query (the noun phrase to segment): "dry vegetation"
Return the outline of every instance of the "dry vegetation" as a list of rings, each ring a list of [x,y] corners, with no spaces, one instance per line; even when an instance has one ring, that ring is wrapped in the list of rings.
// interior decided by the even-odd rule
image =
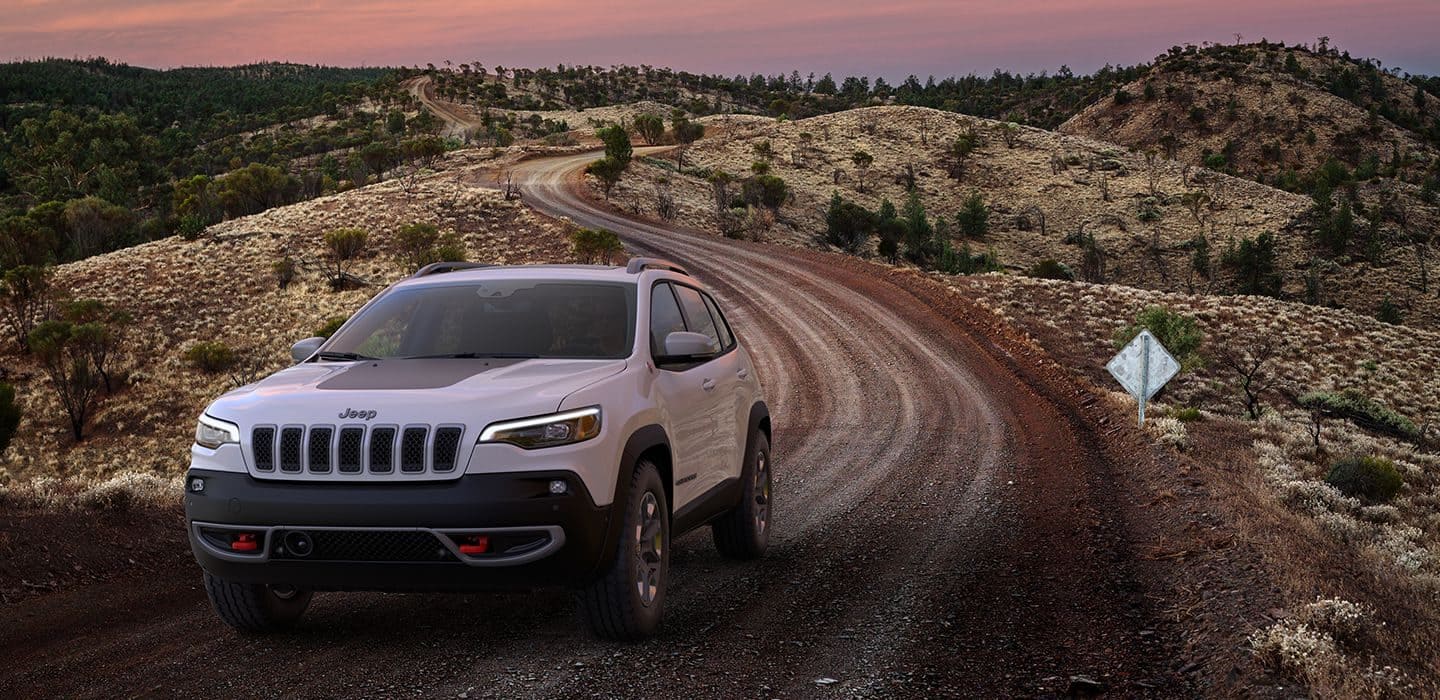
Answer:
[[[191,425],[206,403],[235,384],[257,379],[289,362],[288,345],[311,334],[331,317],[348,315],[383,286],[405,275],[392,238],[397,228],[412,222],[430,222],[461,237],[469,259],[502,264],[568,260],[571,252],[560,227],[495,191],[474,186],[481,157],[465,152],[450,156],[445,172],[399,179],[218,224],[194,242],[173,237],[59,267],[57,285],[75,298],[95,298],[130,311],[136,320],[124,361],[127,377],[120,389],[103,401],[84,442],[74,445],[63,425],[63,415],[43,376],[26,360],[6,359],[25,417],[0,469],[0,483],[39,476],[74,480],[80,486],[38,486],[40,493],[67,493],[121,472],[174,475],[187,465]],[[323,233],[342,227],[362,228],[370,233],[368,246],[349,271],[370,283],[364,287],[332,293],[324,272]],[[236,352],[237,361],[231,370],[207,373],[187,364],[183,353],[199,341],[220,341]],[[295,261],[296,277],[285,289],[279,288],[272,264],[287,256]],[[36,491],[16,483],[15,489]]]
[[[1298,395],[1311,390],[1356,390],[1426,426],[1440,414],[1440,333],[1402,328],[1340,310],[1327,310],[1264,298],[1170,294],[1125,287],[988,275],[945,279],[958,293],[975,299],[1021,329],[1052,356],[1133,412],[1135,402],[1117,391],[1102,365],[1115,351],[1116,332],[1132,323],[1143,309],[1159,306],[1193,317],[1203,336],[1203,366],[1181,374],[1158,398],[1146,427],[1155,441],[1183,452],[1176,476],[1207,477],[1214,486],[1212,507],[1227,523],[1223,547],[1241,541],[1258,550],[1286,608],[1261,613],[1251,629],[1232,631],[1232,636],[1248,635],[1259,659],[1285,678],[1307,684],[1314,693],[1330,697],[1405,697],[1436,690],[1440,670],[1433,664],[1440,646],[1440,461],[1432,449],[1372,432],[1339,417],[1321,418],[1317,451],[1313,413],[1297,404]],[[1389,502],[1370,502],[1344,494],[1324,480],[1332,462],[1348,455],[1378,455],[1393,460],[1405,482],[1400,494]],[[1262,371],[1273,383],[1260,399],[1265,412],[1259,421],[1248,420],[1235,372],[1216,359],[1229,350],[1253,348],[1268,338],[1279,350]],[[1356,613],[1346,631],[1310,619],[1336,606]],[[1339,599],[1315,604],[1316,596]]]

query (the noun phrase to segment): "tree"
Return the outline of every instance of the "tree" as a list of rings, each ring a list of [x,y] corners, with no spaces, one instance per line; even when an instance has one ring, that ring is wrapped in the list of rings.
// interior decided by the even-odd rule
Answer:
[[[0,381],[0,455],[3,455],[11,442],[18,427],[22,414],[22,410],[15,400],[15,391],[13,385]]]
[[[881,204],[876,214],[876,230],[879,236],[878,251],[889,263],[894,264],[898,262],[900,246],[906,235],[906,228],[904,222],[899,219],[896,209],[891,201],[887,198],[882,200]]]
[[[573,252],[578,262],[582,264],[610,263],[616,258],[624,254],[624,247],[615,233],[606,229],[597,229],[579,228],[572,231],[569,236]]]
[[[852,254],[862,252],[874,230],[874,215],[862,206],[844,199],[837,191],[832,194],[826,218],[827,228],[826,237],[827,242]]]
[[[619,182],[627,166],[626,163],[608,155],[604,158],[591,162],[586,169],[586,173],[594,176],[600,181],[607,201],[615,184]]]
[[[997,126],[997,131],[1000,135],[1007,148],[1013,149],[1018,142],[1019,130],[1018,125],[1012,122],[1003,122]]]
[[[426,265],[437,261],[434,256],[434,250],[439,238],[439,230],[434,224],[420,222],[415,222],[401,226],[397,231],[395,238],[402,270],[412,272]]]
[[[605,157],[616,161],[622,170],[629,165],[633,154],[633,149],[628,132],[621,126],[612,124],[601,128],[596,131],[596,135],[604,143]]]
[[[782,206],[789,196],[787,183],[780,177],[766,173],[762,173],[748,179],[743,183],[742,194],[745,201],[753,206],[764,206],[774,210]]]
[[[920,200],[917,192],[911,191],[901,210],[901,220],[904,226],[905,255],[912,261],[923,266],[928,263],[933,254],[934,229],[923,204]]]
[[[985,203],[979,191],[972,191],[962,205],[961,209],[956,215],[956,222],[963,236],[974,239],[982,239],[988,234],[989,208]]]
[[[633,124],[634,128],[647,145],[657,145],[664,136],[665,128],[664,120],[658,115],[648,114],[636,115]]]
[[[111,307],[96,299],[79,299],[61,303],[60,319],[76,326],[99,325],[104,331],[95,335],[88,348],[92,365],[100,377],[102,385],[107,395],[115,390],[114,377],[117,365],[123,361],[128,332],[133,324],[133,316],[126,310]]]
[[[683,111],[677,109],[672,112],[671,119],[673,137],[677,144],[680,144],[680,148],[676,149],[677,155],[677,167],[684,168],[684,154],[689,145],[703,137],[705,126],[700,123],[689,120]]]
[[[724,170],[714,169],[706,180],[711,184],[715,207],[717,213],[725,213],[730,207],[729,186],[735,178]]]
[[[22,265],[7,270],[0,279],[0,314],[21,351],[30,351],[29,338],[38,321],[51,306],[53,268],[49,266]]]
[[[857,189],[862,193],[866,191],[865,188],[866,175],[874,160],[872,155],[862,150],[857,150],[852,154],[851,159],[857,170],[857,179],[858,185]]]
[[[226,215],[233,217],[254,214],[292,201],[299,193],[300,181],[277,167],[257,163],[253,163],[245,167],[232,171],[219,180],[219,199]]]
[[[55,231],[39,223],[29,215],[13,215],[0,220],[0,270],[23,265],[43,265],[51,262],[58,246],[58,238]]]
[[[61,320],[50,320],[37,325],[29,337],[29,343],[58,398],[67,416],[73,438],[77,442],[83,440],[85,424],[98,404],[102,378],[92,363],[93,346],[104,341],[107,330],[99,323],[76,324]]]
[[[1258,420],[1262,410],[1261,400],[1279,378],[1269,371],[1268,365],[1280,353],[1280,347],[1274,342],[1256,337],[1250,337],[1237,342],[1226,342],[1219,347],[1217,353],[1220,364],[1234,373],[1236,378],[1246,412],[1252,420]]]
[[[64,230],[69,244],[70,256],[75,259],[84,258],[99,252],[119,247],[123,236],[127,234],[133,223],[131,212],[124,207],[116,205],[94,196],[68,201],[64,209]]]
[[[343,289],[347,283],[357,281],[346,269],[347,264],[362,252],[368,240],[368,232],[357,228],[341,228],[327,231],[324,235],[331,287],[336,291]]]
[[[1272,234],[1266,230],[1254,238],[1245,238],[1236,246],[1227,251],[1222,258],[1222,262],[1235,270],[1239,292],[1243,294],[1278,296],[1282,286],[1282,279],[1276,267],[1275,241]]]

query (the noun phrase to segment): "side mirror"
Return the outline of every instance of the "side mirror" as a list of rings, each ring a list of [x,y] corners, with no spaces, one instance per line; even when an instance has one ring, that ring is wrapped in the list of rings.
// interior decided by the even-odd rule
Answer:
[[[676,331],[668,334],[665,339],[664,356],[656,359],[657,363],[691,362],[713,355],[719,351],[718,345],[709,337],[699,333],[683,331]]]
[[[291,351],[292,358],[296,363],[301,362],[307,359],[315,353],[328,339],[323,337],[310,337],[297,342],[292,346]]]

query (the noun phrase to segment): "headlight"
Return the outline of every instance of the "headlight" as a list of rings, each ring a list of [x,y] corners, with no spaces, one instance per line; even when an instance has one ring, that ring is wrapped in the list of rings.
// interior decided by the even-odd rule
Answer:
[[[240,432],[238,426],[231,423],[219,420],[203,414],[199,419],[195,433],[195,441],[198,445],[211,449],[219,448],[222,444],[233,443],[238,444]]]
[[[582,442],[598,435],[601,425],[601,409],[597,405],[581,409],[543,416],[495,423],[485,428],[478,442],[487,443],[508,443],[527,449],[543,448]]]

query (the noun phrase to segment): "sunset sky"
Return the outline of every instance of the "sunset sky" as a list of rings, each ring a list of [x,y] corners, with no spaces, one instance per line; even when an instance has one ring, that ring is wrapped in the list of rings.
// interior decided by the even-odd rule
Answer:
[[[1248,40],[1312,41],[1323,34],[1343,49],[1418,73],[1440,73],[1440,0],[1054,0],[853,2],[846,0],[785,0],[568,2],[553,0],[0,0],[0,58],[103,56],[142,66],[221,65],[270,60],[347,65],[388,65],[478,61],[486,65],[539,66],[559,63],[664,65],[693,71],[722,73],[829,72],[887,77],[988,73],[996,67],[1025,72],[1053,69],[1062,64],[1086,73],[1106,63],[1126,64],[1147,61],[1176,43],[1232,40],[1238,31]]]

